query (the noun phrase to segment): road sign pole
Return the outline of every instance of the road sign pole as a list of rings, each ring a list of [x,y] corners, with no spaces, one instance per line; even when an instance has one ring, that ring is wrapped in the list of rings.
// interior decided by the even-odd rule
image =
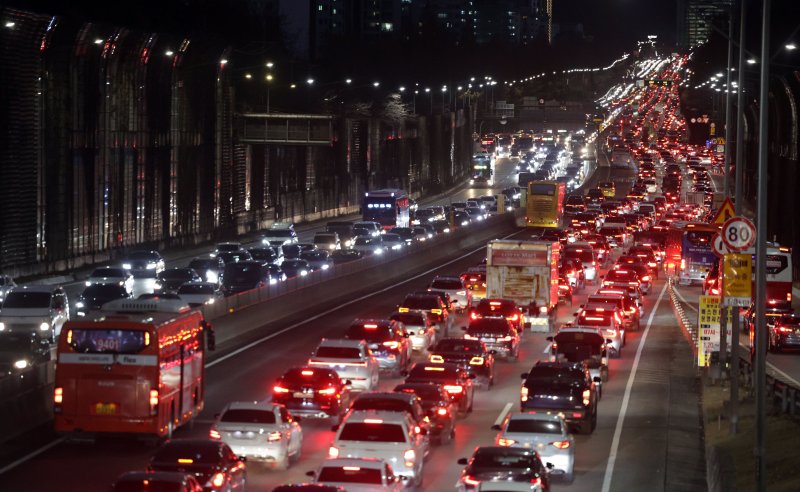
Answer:
[[[760,61],[759,120],[758,143],[758,164],[756,270],[756,295],[755,364],[756,412],[755,447],[754,451],[756,462],[756,491],[761,492],[766,491],[766,358],[767,327],[765,322],[766,286],[767,189],[768,169],[769,66],[770,54],[769,48],[771,0],[763,0],[761,55]]]

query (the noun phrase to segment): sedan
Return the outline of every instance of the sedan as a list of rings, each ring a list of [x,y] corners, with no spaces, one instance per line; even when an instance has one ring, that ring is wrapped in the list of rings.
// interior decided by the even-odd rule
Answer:
[[[213,304],[224,295],[219,291],[217,283],[205,282],[198,283],[187,283],[180,286],[177,290],[177,295],[191,307],[196,307],[209,304]]]
[[[216,419],[209,432],[210,439],[226,443],[236,455],[273,464],[277,470],[287,470],[291,462],[298,460],[301,453],[303,438],[303,432],[297,421],[282,404],[258,402],[232,402],[226,406]]]
[[[315,478],[317,484],[346,487],[348,491],[400,492],[405,489],[405,477],[395,476],[390,465],[382,460],[371,458],[337,458],[325,460],[317,472],[308,472],[307,475]]]
[[[200,283],[204,280],[191,268],[171,268],[165,270],[158,274],[156,281],[154,285],[154,289],[162,293],[176,293],[179,287],[187,283]]]
[[[334,263],[330,257],[330,253],[326,250],[312,250],[310,251],[306,251],[302,253],[300,258],[308,263],[313,271],[322,270],[326,270],[332,267]]]
[[[382,255],[386,250],[386,246],[383,244],[381,236],[373,237],[360,236],[355,239],[353,249],[364,254],[369,254]]]
[[[86,287],[96,284],[117,284],[124,287],[130,292],[132,291],[134,280],[133,276],[129,271],[122,268],[110,267],[102,267],[94,270],[85,281]]]
[[[222,442],[204,439],[172,439],[163,444],[155,453],[150,462],[148,471],[182,472],[194,475],[206,491],[244,491],[246,476],[246,466],[244,460],[237,457],[228,445]]]
[[[286,260],[282,263],[281,268],[286,277],[289,278],[301,276],[305,276],[314,271],[307,261],[302,259],[289,259],[291,260]]]
[[[165,261],[157,251],[137,251],[129,254],[122,262],[122,268],[131,272],[134,277],[154,277],[165,268]]]
[[[78,298],[75,306],[78,316],[84,316],[93,310],[99,310],[104,304],[117,299],[127,299],[131,298],[130,292],[123,286],[116,284],[95,284],[85,288]]]
[[[391,250],[400,250],[405,246],[406,242],[400,235],[392,233],[389,233],[382,235],[382,242],[385,247]]]
[[[549,483],[548,470],[541,461],[536,450],[521,448],[512,448],[501,446],[483,446],[475,449],[473,456],[469,459],[463,458],[458,460],[458,464],[466,465],[456,486],[458,492],[476,491],[483,489],[482,485],[486,482],[493,482],[520,483],[532,492],[545,492],[549,490]]]
[[[494,441],[497,446],[516,447],[537,450],[542,461],[553,465],[553,475],[561,475],[565,482],[569,483],[573,482],[573,472],[575,447],[574,438],[569,432],[563,417],[555,414],[525,412],[523,413],[512,413],[507,416],[501,425],[493,425],[492,429],[498,431]]]

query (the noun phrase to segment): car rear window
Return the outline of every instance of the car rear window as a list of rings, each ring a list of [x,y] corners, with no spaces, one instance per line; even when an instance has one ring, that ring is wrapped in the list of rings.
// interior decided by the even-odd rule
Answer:
[[[353,422],[345,423],[339,436],[339,440],[346,441],[379,442],[395,442],[399,443],[406,442],[406,435],[401,425],[385,423]]]
[[[510,433],[516,432],[525,433],[554,434],[561,434],[562,430],[561,425],[557,422],[540,420],[528,419],[511,419],[508,423],[506,431]]]
[[[402,307],[413,309],[427,310],[439,308],[440,307],[436,296],[421,296],[419,297],[409,297],[404,300]]]
[[[317,348],[315,355],[316,357],[327,358],[354,359],[359,359],[361,356],[360,348],[348,347],[322,346]]]
[[[535,452],[531,451],[526,453],[499,453],[493,451],[483,452],[479,449],[473,458],[471,466],[478,468],[488,468],[501,469],[505,468],[514,469],[534,469],[538,468]]]
[[[365,398],[361,397],[356,399],[351,408],[355,410],[377,410],[401,412],[405,412],[409,411],[409,407],[406,402],[393,398]]]
[[[435,366],[427,365],[416,365],[410,370],[408,378],[411,379],[432,380],[443,381],[454,381],[457,376],[456,372],[450,369],[440,365]]]
[[[177,292],[179,294],[198,294],[209,295],[214,294],[215,291],[213,285],[191,284],[187,284],[180,286]]]
[[[253,409],[230,409],[223,413],[220,419],[221,422],[247,423],[260,424],[272,424],[276,423],[275,413],[272,411]]]
[[[529,374],[527,378],[527,382],[544,382],[548,383],[553,382],[578,382],[583,381],[585,376],[583,372],[579,369],[563,367],[535,367]]]
[[[382,485],[382,474],[380,469],[376,468],[364,468],[355,466],[349,467],[323,467],[318,476],[317,481],[323,483],[352,483],[378,485]]]
[[[487,333],[500,335],[508,333],[509,329],[509,323],[504,319],[480,319],[470,323],[467,330],[467,333],[472,334],[480,334]]]
[[[480,342],[452,338],[454,339],[445,339],[438,342],[435,346],[432,351],[445,352],[457,352],[472,353],[481,350]]]
[[[437,279],[432,282],[430,287],[434,289],[453,290],[462,289],[463,287],[459,280],[453,280]]]
[[[422,314],[416,313],[399,313],[391,316],[391,319],[402,323],[405,325],[420,326],[424,324],[424,319]]]
[[[568,249],[565,253],[565,258],[572,258],[580,260],[581,262],[588,263],[594,261],[593,251],[588,248],[582,248],[580,249]]]

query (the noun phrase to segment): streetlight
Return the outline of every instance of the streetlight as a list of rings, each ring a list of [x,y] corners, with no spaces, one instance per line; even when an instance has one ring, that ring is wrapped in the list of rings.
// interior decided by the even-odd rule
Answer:
[[[399,89],[400,92],[405,92],[405,88],[404,86],[400,86]]]
[[[267,62],[266,65],[267,68],[272,69],[274,67],[274,63],[272,62]]]
[[[785,49],[789,51],[791,51],[797,48],[797,46],[793,43],[789,43],[785,45]]]
[[[352,79],[348,78],[345,81],[345,83],[349,85],[350,84],[352,83]]]
[[[273,75],[271,74],[267,74],[265,78],[267,83],[267,102],[266,100],[267,108],[267,114],[271,113],[270,112],[270,95],[271,83],[273,79]]]
[[[171,50],[167,50],[165,53],[165,55],[169,57],[173,56],[174,52]]]
[[[757,63],[757,60],[752,58],[747,60],[747,64],[753,65]]]
[[[8,28],[13,28],[15,26],[15,22],[11,21],[7,21],[5,24],[5,27]]]
[[[314,79],[312,78],[308,78],[306,81],[307,84],[309,85],[313,85],[314,81]]]
[[[376,81],[372,83],[373,87],[378,88],[380,85],[381,84],[377,81]]]
[[[103,39],[99,38],[97,38],[94,40],[94,44],[99,45],[103,43]]]
[[[424,89],[426,93],[430,93],[430,110],[431,116],[433,113],[433,93],[430,88],[431,87],[427,87]]]
[[[246,73],[245,76],[245,78],[249,80],[252,79],[252,74],[248,73]]]

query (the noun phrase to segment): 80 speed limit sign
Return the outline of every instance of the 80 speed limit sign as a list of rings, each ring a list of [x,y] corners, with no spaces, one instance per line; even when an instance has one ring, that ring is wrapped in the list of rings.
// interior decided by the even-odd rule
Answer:
[[[720,233],[725,244],[732,252],[736,252],[745,251],[752,247],[755,243],[756,237],[756,230],[754,225],[748,218],[737,216],[729,219],[724,223]]]

